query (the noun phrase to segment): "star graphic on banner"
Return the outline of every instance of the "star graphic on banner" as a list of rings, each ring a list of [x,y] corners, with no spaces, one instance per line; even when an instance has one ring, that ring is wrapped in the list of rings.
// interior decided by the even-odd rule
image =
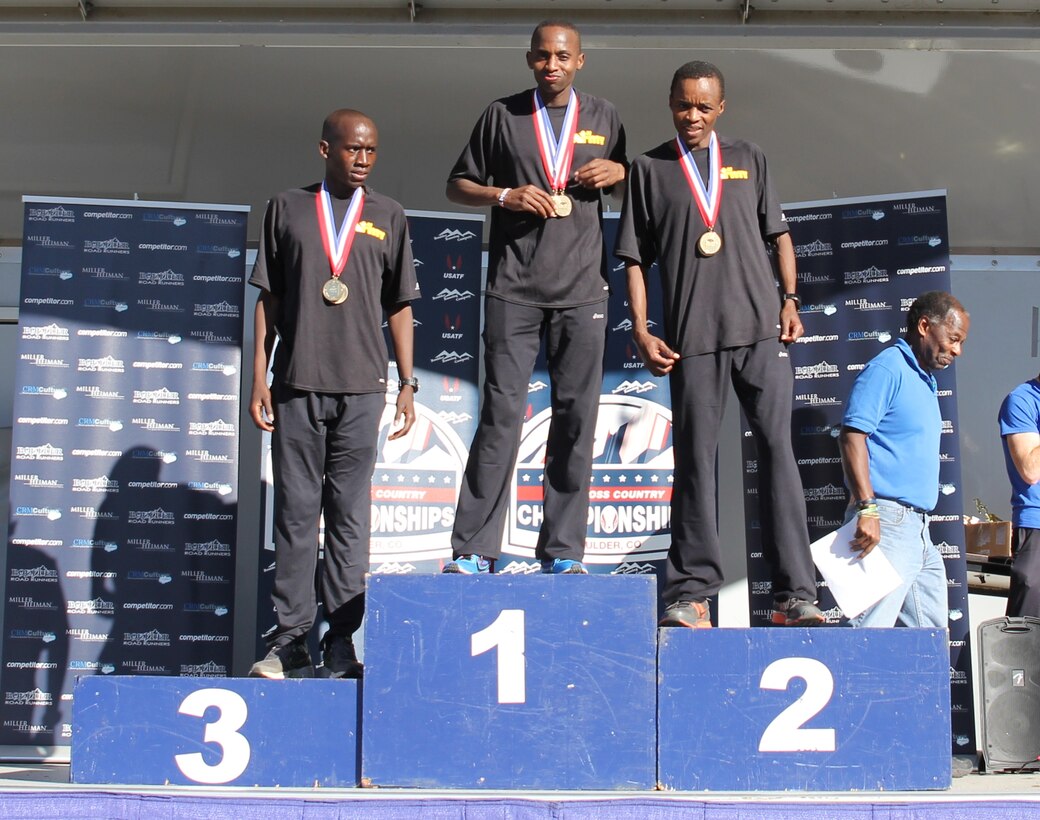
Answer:
[[[618,481],[621,483],[626,483],[628,479],[626,475],[623,474],[619,476]]]
[[[608,474],[604,474],[603,477],[603,483],[608,485],[611,481],[611,476]]]
[[[655,473],[651,475],[651,481],[655,483],[659,481],[659,476]]]
[[[405,479],[404,475],[398,473],[397,477],[397,481],[402,483]]]
[[[412,479],[413,483],[419,483],[421,479],[421,478],[418,474],[414,474]]]
[[[445,484],[450,484],[451,482],[451,477],[449,476],[445,476],[443,480],[444,485]]]
[[[385,483],[386,482],[390,480],[390,476],[388,474],[384,473],[381,477],[381,481]]]
[[[530,475],[525,473],[522,477],[522,481],[527,482],[531,481],[530,480]]]
[[[544,481],[544,473],[540,474],[539,473],[538,479],[539,483],[543,483]]]
[[[670,483],[674,483],[674,475],[670,474],[669,474],[667,478],[668,482]]]
[[[635,475],[634,480],[638,483],[642,483],[643,479],[643,477],[641,473]]]
[[[428,478],[428,483],[433,484],[434,484],[436,480],[435,476],[431,475]]]

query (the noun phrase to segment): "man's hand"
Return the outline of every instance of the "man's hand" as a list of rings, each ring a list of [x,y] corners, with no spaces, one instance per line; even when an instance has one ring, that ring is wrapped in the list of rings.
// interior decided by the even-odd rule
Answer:
[[[857,516],[857,526],[854,538],[849,542],[853,550],[860,552],[861,559],[870,553],[879,542],[881,536],[880,519],[876,516],[862,516]]]
[[[501,203],[502,207],[512,211],[532,213],[544,219],[555,218],[555,206],[549,193],[537,186],[531,184],[511,189]]]
[[[415,422],[414,399],[414,392],[411,386],[403,386],[397,396],[394,424],[401,424],[397,430],[389,434],[388,439],[393,440],[400,438],[408,433]]]
[[[780,334],[779,339],[782,343],[789,344],[796,342],[804,333],[804,328],[800,319],[797,308],[793,300],[787,299],[783,305],[780,314]]]
[[[658,376],[667,375],[672,369],[675,363],[680,358],[679,354],[670,349],[664,340],[645,331],[640,333],[634,333],[633,338],[640,356],[653,375]]]
[[[591,189],[599,189],[612,187],[624,180],[626,172],[624,165],[604,158],[595,158],[573,172],[573,177],[576,182],[583,187]]]
[[[251,396],[249,412],[255,426],[265,432],[274,432],[274,420],[273,406],[270,389],[265,382],[254,383]]]

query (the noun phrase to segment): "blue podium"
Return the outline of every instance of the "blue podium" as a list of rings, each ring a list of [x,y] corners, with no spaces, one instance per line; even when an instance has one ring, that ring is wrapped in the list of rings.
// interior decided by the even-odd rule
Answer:
[[[74,687],[71,779],[73,783],[158,785],[175,784],[305,787],[354,787],[358,781],[358,686],[356,681],[330,680],[284,680],[97,676],[80,678]]]
[[[655,783],[655,578],[643,576],[372,576],[368,586],[361,775],[366,785],[442,788],[563,789],[651,789]]]
[[[922,629],[765,629],[660,630],[659,656],[659,780],[663,788],[683,790],[915,790],[948,788],[951,782],[950,677],[946,631]]]

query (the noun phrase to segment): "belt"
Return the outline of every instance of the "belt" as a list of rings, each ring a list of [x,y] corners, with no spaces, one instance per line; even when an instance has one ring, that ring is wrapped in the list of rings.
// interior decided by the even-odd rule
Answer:
[[[911,511],[921,515],[926,515],[930,514],[930,511],[904,502],[897,499],[880,496],[876,496],[878,500],[883,500],[895,503]]]

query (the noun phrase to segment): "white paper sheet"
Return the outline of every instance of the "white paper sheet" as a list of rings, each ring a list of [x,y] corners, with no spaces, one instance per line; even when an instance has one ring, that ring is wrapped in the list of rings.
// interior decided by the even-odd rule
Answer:
[[[877,546],[867,556],[860,558],[861,553],[852,549],[850,545],[856,530],[856,518],[850,522],[816,541],[810,547],[813,559],[837,603],[847,618],[855,617],[901,585],[902,578]]]

